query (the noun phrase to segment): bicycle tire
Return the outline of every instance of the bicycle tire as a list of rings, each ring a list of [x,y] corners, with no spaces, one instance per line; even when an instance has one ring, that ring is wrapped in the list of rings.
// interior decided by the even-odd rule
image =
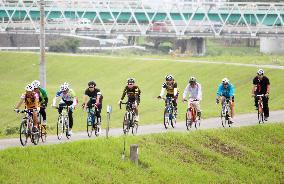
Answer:
[[[40,134],[39,130],[35,133],[36,132],[32,132],[32,134],[31,138],[34,145],[38,145],[40,136]]]
[[[90,117],[88,116],[91,116],[89,112],[88,114],[87,121],[87,133],[88,137],[91,137],[92,136],[93,128],[93,122],[89,122]]]
[[[46,126],[40,125],[40,137],[42,141],[42,142],[46,142],[47,134],[46,130]]]
[[[136,135],[138,130],[138,123],[136,122],[134,122],[134,125],[132,127],[132,135]]]
[[[64,119],[65,122],[64,123],[66,131],[65,132],[66,138],[69,139],[71,138],[71,135],[69,133],[69,119],[68,114]]]
[[[165,109],[164,114],[164,125],[165,129],[168,129],[169,123],[169,115],[167,118],[166,115],[168,113],[167,109]]]
[[[93,130],[95,130],[95,134],[97,138],[100,134],[99,131],[100,133],[100,127],[98,126],[99,120],[99,118],[95,117],[96,119],[96,123],[94,125]]]
[[[29,136],[27,130],[28,132],[27,127],[27,121],[25,120],[23,120],[20,126],[20,131],[19,129],[20,137],[20,141],[23,147],[24,146],[27,144],[28,136]]]
[[[59,115],[57,125],[57,136],[58,140],[61,140],[64,132],[64,126],[62,121],[62,117],[63,116]]]
[[[224,117],[222,110],[220,116],[222,125],[225,129],[226,125],[226,114]]]
[[[124,117],[123,124],[123,131],[125,135],[127,135],[129,130],[128,126],[129,128],[129,124],[128,113],[126,112]]]
[[[186,112],[185,117],[186,121],[185,119],[186,123],[186,129],[189,130],[190,130],[189,127],[189,121],[188,116],[188,112]]]
[[[264,123],[264,114],[262,110],[258,109],[258,120],[259,124]]]
[[[172,117],[171,120],[171,124],[172,128],[175,128],[176,124],[176,118],[174,114],[172,114],[171,117]]]

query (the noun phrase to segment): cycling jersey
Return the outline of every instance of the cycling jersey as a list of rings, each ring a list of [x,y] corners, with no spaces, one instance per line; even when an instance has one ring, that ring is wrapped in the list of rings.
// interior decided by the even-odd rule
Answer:
[[[76,106],[77,105],[77,101],[75,92],[71,89],[70,88],[66,94],[65,95],[62,91],[58,91],[56,94],[56,96],[53,100],[53,106],[57,105],[56,104],[56,100],[57,98],[61,97],[62,100],[67,104],[72,104],[72,106]]]
[[[234,86],[230,83],[229,82],[227,88],[224,87],[223,84],[220,84],[217,91],[217,96],[223,96],[227,98],[233,97],[235,92]]]
[[[136,86],[134,86],[131,88],[130,89],[127,85],[123,91],[123,93],[121,99],[122,101],[126,95],[126,93],[130,101],[131,100],[139,100],[141,92],[141,91],[138,86],[134,85]]]
[[[195,87],[191,87],[191,86],[189,83],[184,90],[183,97],[183,99],[185,99],[188,92],[190,95],[190,97],[188,98],[196,99],[200,101],[202,100],[202,91],[201,84],[197,83],[196,83]]]
[[[100,89],[96,88],[92,91],[88,88],[85,90],[85,95],[86,95],[91,98],[97,98],[97,95],[101,95]]]
[[[37,102],[39,98],[37,93],[36,92],[33,92],[29,93],[24,93],[21,95],[21,99],[24,99],[26,108],[29,109],[36,109],[38,106],[38,102]]]
[[[269,79],[265,76],[264,75],[262,79],[260,79],[256,76],[253,80],[253,84],[256,85],[256,89],[255,93],[258,94],[266,94],[267,92],[268,85],[270,85],[270,83]]]
[[[170,97],[174,97],[178,95],[178,93],[177,84],[174,80],[173,83],[169,84],[170,83],[165,82],[162,84],[162,88],[161,91],[160,96],[163,96],[166,89],[167,92],[167,95],[165,96]]]

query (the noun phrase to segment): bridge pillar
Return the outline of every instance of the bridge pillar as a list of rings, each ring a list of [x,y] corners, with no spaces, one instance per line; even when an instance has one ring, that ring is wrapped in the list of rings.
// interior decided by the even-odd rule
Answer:
[[[284,54],[284,38],[260,38],[260,52],[267,54]]]
[[[190,39],[179,39],[174,42],[173,47],[174,50],[180,50],[178,51],[182,54],[187,54],[195,56],[202,56],[205,54],[206,50],[206,40],[203,38],[194,37]]]

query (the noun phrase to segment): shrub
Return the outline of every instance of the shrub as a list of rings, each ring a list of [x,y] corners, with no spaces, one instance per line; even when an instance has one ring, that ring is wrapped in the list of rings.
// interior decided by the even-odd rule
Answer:
[[[76,53],[78,50],[79,44],[80,46],[80,41],[78,39],[74,38],[65,38],[61,40],[56,40],[51,42],[49,46],[49,51],[52,52],[69,52]]]

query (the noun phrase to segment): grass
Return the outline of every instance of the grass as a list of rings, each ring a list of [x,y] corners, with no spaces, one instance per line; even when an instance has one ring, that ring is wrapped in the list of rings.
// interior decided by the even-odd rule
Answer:
[[[227,129],[197,131],[190,133],[170,133],[147,135],[127,138],[127,146],[126,161],[121,160],[121,156],[123,143],[123,137],[106,139],[99,138],[99,139],[74,142],[57,145],[20,148],[13,148],[0,151],[0,183],[72,183],[272,183],[284,183],[284,152],[283,148],[284,144],[284,124],[268,124],[266,125]],[[137,167],[129,161],[129,145],[134,143],[139,145],[139,164]]]
[[[216,89],[222,78],[228,77],[236,87],[236,114],[243,113],[254,112],[253,101],[250,96],[251,83],[257,69],[253,67],[230,66],[226,65],[217,65],[194,63],[183,63],[168,61],[158,61],[152,60],[146,61],[136,60],[135,57],[108,58],[93,56],[77,56],[55,55],[48,54],[46,59],[47,63],[47,89],[50,102],[47,110],[49,131],[55,132],[56,125],[57,111],[50,108],[51,101],[61,83],[67,81],[75,91],[79,99],[79,106],[82,102],[82,97],[88,81],[92,79],[96,81],[104,96],[103,111],[103,125],[106,125],[106,105],[110,103],[113,107],[113,112],[111,118],[111,127],[120,127],[124,111],[119,109],[117,103],[121,96],[127,78],[131,76],[135,77],[142,91],[140,110],[140,125],[158,123],[162,123],[163,107],[164,103],[155,99],[159,95],[164,76],[171,72],[175,77],[179,87],[180,93],[182,93],[187,83],[189,76],[194,75],[202,85],[203,89],[203,97],[202,106],[204,118],[218,116],[219,112],[219,108],[215,104]],[[18,102],[20,96],[26,84],[38,78],[38,63],[39,57],[37,54],[25,53],[0,52],[0,98],[1,102],[0,111],[0,136],[4,137],[14,133],[17,134],[21,116],[17,115],[13,112],[14,105]],[[271,81],[271,93],[270,110],[284,109],[284,94],[279,92],[284,91],[284,86],[282,80],[284,77],[284,71],[275,69],[266,69],[265,71]],[[85,125],[86,113],[81,110],[80,105],[74,113],[74,130],[85,130]],[[183,120],[183,114],[186,109],[186,105],[179,102],[179,121]]]

